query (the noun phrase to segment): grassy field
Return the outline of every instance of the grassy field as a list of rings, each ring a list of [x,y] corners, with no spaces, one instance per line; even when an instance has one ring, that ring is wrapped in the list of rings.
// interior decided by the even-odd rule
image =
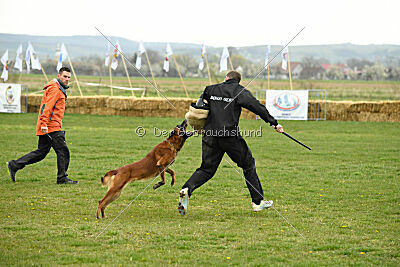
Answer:
[[[172,167],[178,173],[175,187],[166,185],[155,191],[146,187],[151,181],[134,182],[125,188],[121,198],[106,208],[106,219],[96,220],[95,216],[98,200],[102,198],[106,190],[100,186],[100,177],[107,171],[140,159],[165,137],[154,136],[154,128],[170,131],[181,120],[169,118],[141,118],[112,116],[66,115],[64,119],[67,140],[71,153],[70,178],[80,180],[76,186],[56,186],[56,157],[53,151],[41,162],[27,167],[17,173],[17,183],[11,183],[3,162],[19,157],[35,148],[38,138],[34,136],[37,114],[0,114],[0,191],[0,265],[22,265],[97,264],[154,266],[165,265],[237,265],[265,266],[272,265],[385,265],[398,266],[400,262],[399,240],[400,236],[400,167],[399,123],[323,122],[282,122],[287,131],[314,149],[308,151],[282,135],[276,133],[261,121],[242,120],[240,128],[258,130],[262,125],[262,137],[246,137],[256,161],[257,169],[267,198],[275,201],[275,207],[303,234],[304,239],[272,209],[258,213],[251,212],[250,198],[243,179],[226,162],[222,163],[214,178],[196,191],[191,199],[187,216],[181,217],[176,209],[178,193],[184,182],[199,165],[201,156],[201,137],[190,138]],[[121,216],[96,239],[97,235],[143,190],[144,191]],[[139,125],[147,129],[147,134],[140,138],[134,132]]]
[[[293,89],[322,89],[327,90],[327,100],[375,101],[386,100],[400,100],[400,82],[378,81],[329,81],[307,80],[295,80],[293,83]],[[110,88],[106,86],[89,87],[85,83],[109,84],[109,78],[104,76],[79,76],[83,95],[110,95]],[[167,97],[186,97],[184,90],[180,81],[178,78],[156,78],[158,86]],[[209,83],[208,79],[196,78],[183,78],[190,97],[197,98]],[[41,91],[44,83],[46,82],[43,75],[30,74],[22,76],[21,83],[28,87],[29,92]],[[157,96],[157,91],[141,77],[131,77],[132,87],[147,88],[147,96]],[[252,82],[248,88],[254,92],[261,89],[267,89],[267,81],[264,79],[257,79]],[[289,89],[289,81],[285,80],[271,80],[271,89]],[[130,87],[126,77],[113,77],[113,85],[119,86]],[[114,95],[119,96],[132,96],[130,91],[114,89]],[[18,82],[19,75],[10,75],[9,83]],[[80,95],[75,83],[72,83],[72,95]],[[246,86],[250,81],[250,79],[244,79],[241,84]],[[222,82],[224,77],[220,76],[218,81],[214,80],[213,82]],[[137,92],[135,96],[140,96],[142,92]]]

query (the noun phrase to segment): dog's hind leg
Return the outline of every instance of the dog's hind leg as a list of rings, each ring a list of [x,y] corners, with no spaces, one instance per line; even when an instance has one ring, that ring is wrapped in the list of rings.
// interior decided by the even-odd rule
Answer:
[[[101,211],[101,209],[100,205],[101,201],[99,201],[99,205],[96,212],[96,218],[98,219],[103,215],[104,218],[104,211]]]
[[[154,184],[153,188],[154,190],[161,186],[165,184],[165,173],[163,170],[160,174],[160,176],[162,180],[156,184]]]
[[[170,174],[172,179],[171,182],[171,186],[173,186],[175,182],[175,173],[172,169],[168,168],[165,170],[165,171]]]
[[[105,203],[104,204],[101,209],[101,214],[104,219],[105,216],[104,211],[107,206],[112,202],[119,198],[121,194],[122,190],[118,192],[113,196]]]
[[[120,196],[122,188],[119,190],[111,190],[107,191],[107,192],[103,199],[99,201],[99,205],[98,205],[96,217],[99,219],[101,215],[101,217],[105,217],[104,211],[106,207]]]
[[[99,219],[101,215],[101,217],[105,217],[104,211],[107,206],[112,202],[117,199],[121,194],[122,189],[123,189],[126,184],[126,181],[125,183],[121,185],[111,184],[111,185],[103,199],[99,201],[99,205],[98,205],[96,217]]]

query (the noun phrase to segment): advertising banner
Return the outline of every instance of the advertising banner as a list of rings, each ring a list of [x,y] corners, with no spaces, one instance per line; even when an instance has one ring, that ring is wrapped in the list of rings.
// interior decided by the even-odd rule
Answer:
[[[0,83],[0,112],[7,113],[21,113],[21,88],[22,88],[21,84],[16,84]]]
[[[266,97],[266,108],[275,119],[280,120],[308,120],[308,90],[267,90]]]

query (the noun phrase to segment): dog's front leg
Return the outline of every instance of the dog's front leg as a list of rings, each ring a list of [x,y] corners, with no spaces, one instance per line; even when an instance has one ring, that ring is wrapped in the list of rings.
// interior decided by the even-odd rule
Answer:
[[[165,172],[163,169],[160,173],[160,176],[162,180],[153,186],[153,188],[154,190],[161,186],[165,184]]]
[[[171,182],[171,186],[173,186],[175,182],[175,173],[172,169],[168,168],[165,170],[165,171],[170,174],[172,179]]]

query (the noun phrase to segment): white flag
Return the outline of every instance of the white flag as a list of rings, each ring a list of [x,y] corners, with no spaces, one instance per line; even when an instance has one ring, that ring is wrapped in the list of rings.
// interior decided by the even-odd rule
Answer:
[[[164,62],[163,68],[167,73],[169,70],[169,62],[168,57],[165,53]]]
[[[287,70],[288,62],[288,47],[286,46],[283,50],[281,54],[282,56],[282,66],[281,66],[283,70],[284,68],[285,72]]]
[[[140,41],[138,49],[138,52],[140,55],[144,53],[146,50],[142,41]]]
[[[135,65],[138,70],[142,69],[141,68],[141,64],[142,66],[141,61],[141,55],[139,54],[137,54],[136,63]]]
[[[266,67],[268,65],[269,61],[269,56],[271,49],[271,45],[268,45],[267,48],[265,60],[265,64],[264,67]]]
[[[1,58],[1,60],[0,60],[3,65],[3,70],[2,74],[0,78],[1,78],[5,81],[9,80],[8,79],[8,65],[7,67],[8,59],[8,48]]]
[[[4,66],[6,66],[8,61],[8,49],[7,49],[1,58],[0,61],[3,65]]]
[[[16,52],[16,57],[15,61],[14,68],[20,70],[18,71],[22,72],[23,63],[22,54],[22,44],[20,44]]]
[[[57,71],[59,71],[62,67],[62,62],[67,59],[68,54],[66,49],[64,43],[62,43],[60,51],[60,53],[57,66]]]
[[[169,43],[167,43],[166,52],[166,53],[168,57],[174,54],[173,53],[173,52],[171,47]]]
[[[141,68],[141,55],[146,51],[144,45],[142,41],[141,40],[139,44],[138,51],[136,61],[136,68],[139,69]]]
[[[205,44],[202,44],[201,51],[201,60],[199,64],[199,69],[202,70],[203,70],[204,66],[204,56],[206,52],[206,49]]]
[[[118,65],[118,57],[120,53],[118,52],[121,51],[122,51],[120,45],[118,41],[117,41],[115,45],[114,52],[111,63],[111,67],[113,70],[117,70],[116,69]]]
[[[229,52],[226,46],[225,48],[224,46],[220,61],[220,72],[221,72],[228,69],[227,66],[227,60],[229,56]]]
[[[26,57],[25,59],[27,64],[27,68],[28,72],[30,71],[30,67],[32,66],[32,70],[33,69],[41,70],[41,67],[39,59],[33,47],[29,41],[26,53]],[[30,65],[31,63],[32,65]]]
[[[30,50],[32,47],[30,43],[31,42],[28,42],[28,46],[26,52],[25,58],[27,69],[28,74],[30,72],[30,68],[31,56]]]
[[[110,58],[110,44],[111,43],[107,42],[107,48],[105,60],[105,66],[109,67],[107,66],[109,66]]]
[[[169,43],[167,43],[167,45],[165,53],[163,69],[167,72],[169,71],[169,61],[168,57],[174,54],[173,53],[173,52],[171,47]]]
[[[0,78],[1,78],[5,81],[4,82],[8,80],[8,67],[6,65],[3,67],[3,71],[2,74]]]
[[[32,69],[42,70],[41,69],[41,65],[38,57],[36,53],[37,52],[31,51],[32,52],[31,57]]]

